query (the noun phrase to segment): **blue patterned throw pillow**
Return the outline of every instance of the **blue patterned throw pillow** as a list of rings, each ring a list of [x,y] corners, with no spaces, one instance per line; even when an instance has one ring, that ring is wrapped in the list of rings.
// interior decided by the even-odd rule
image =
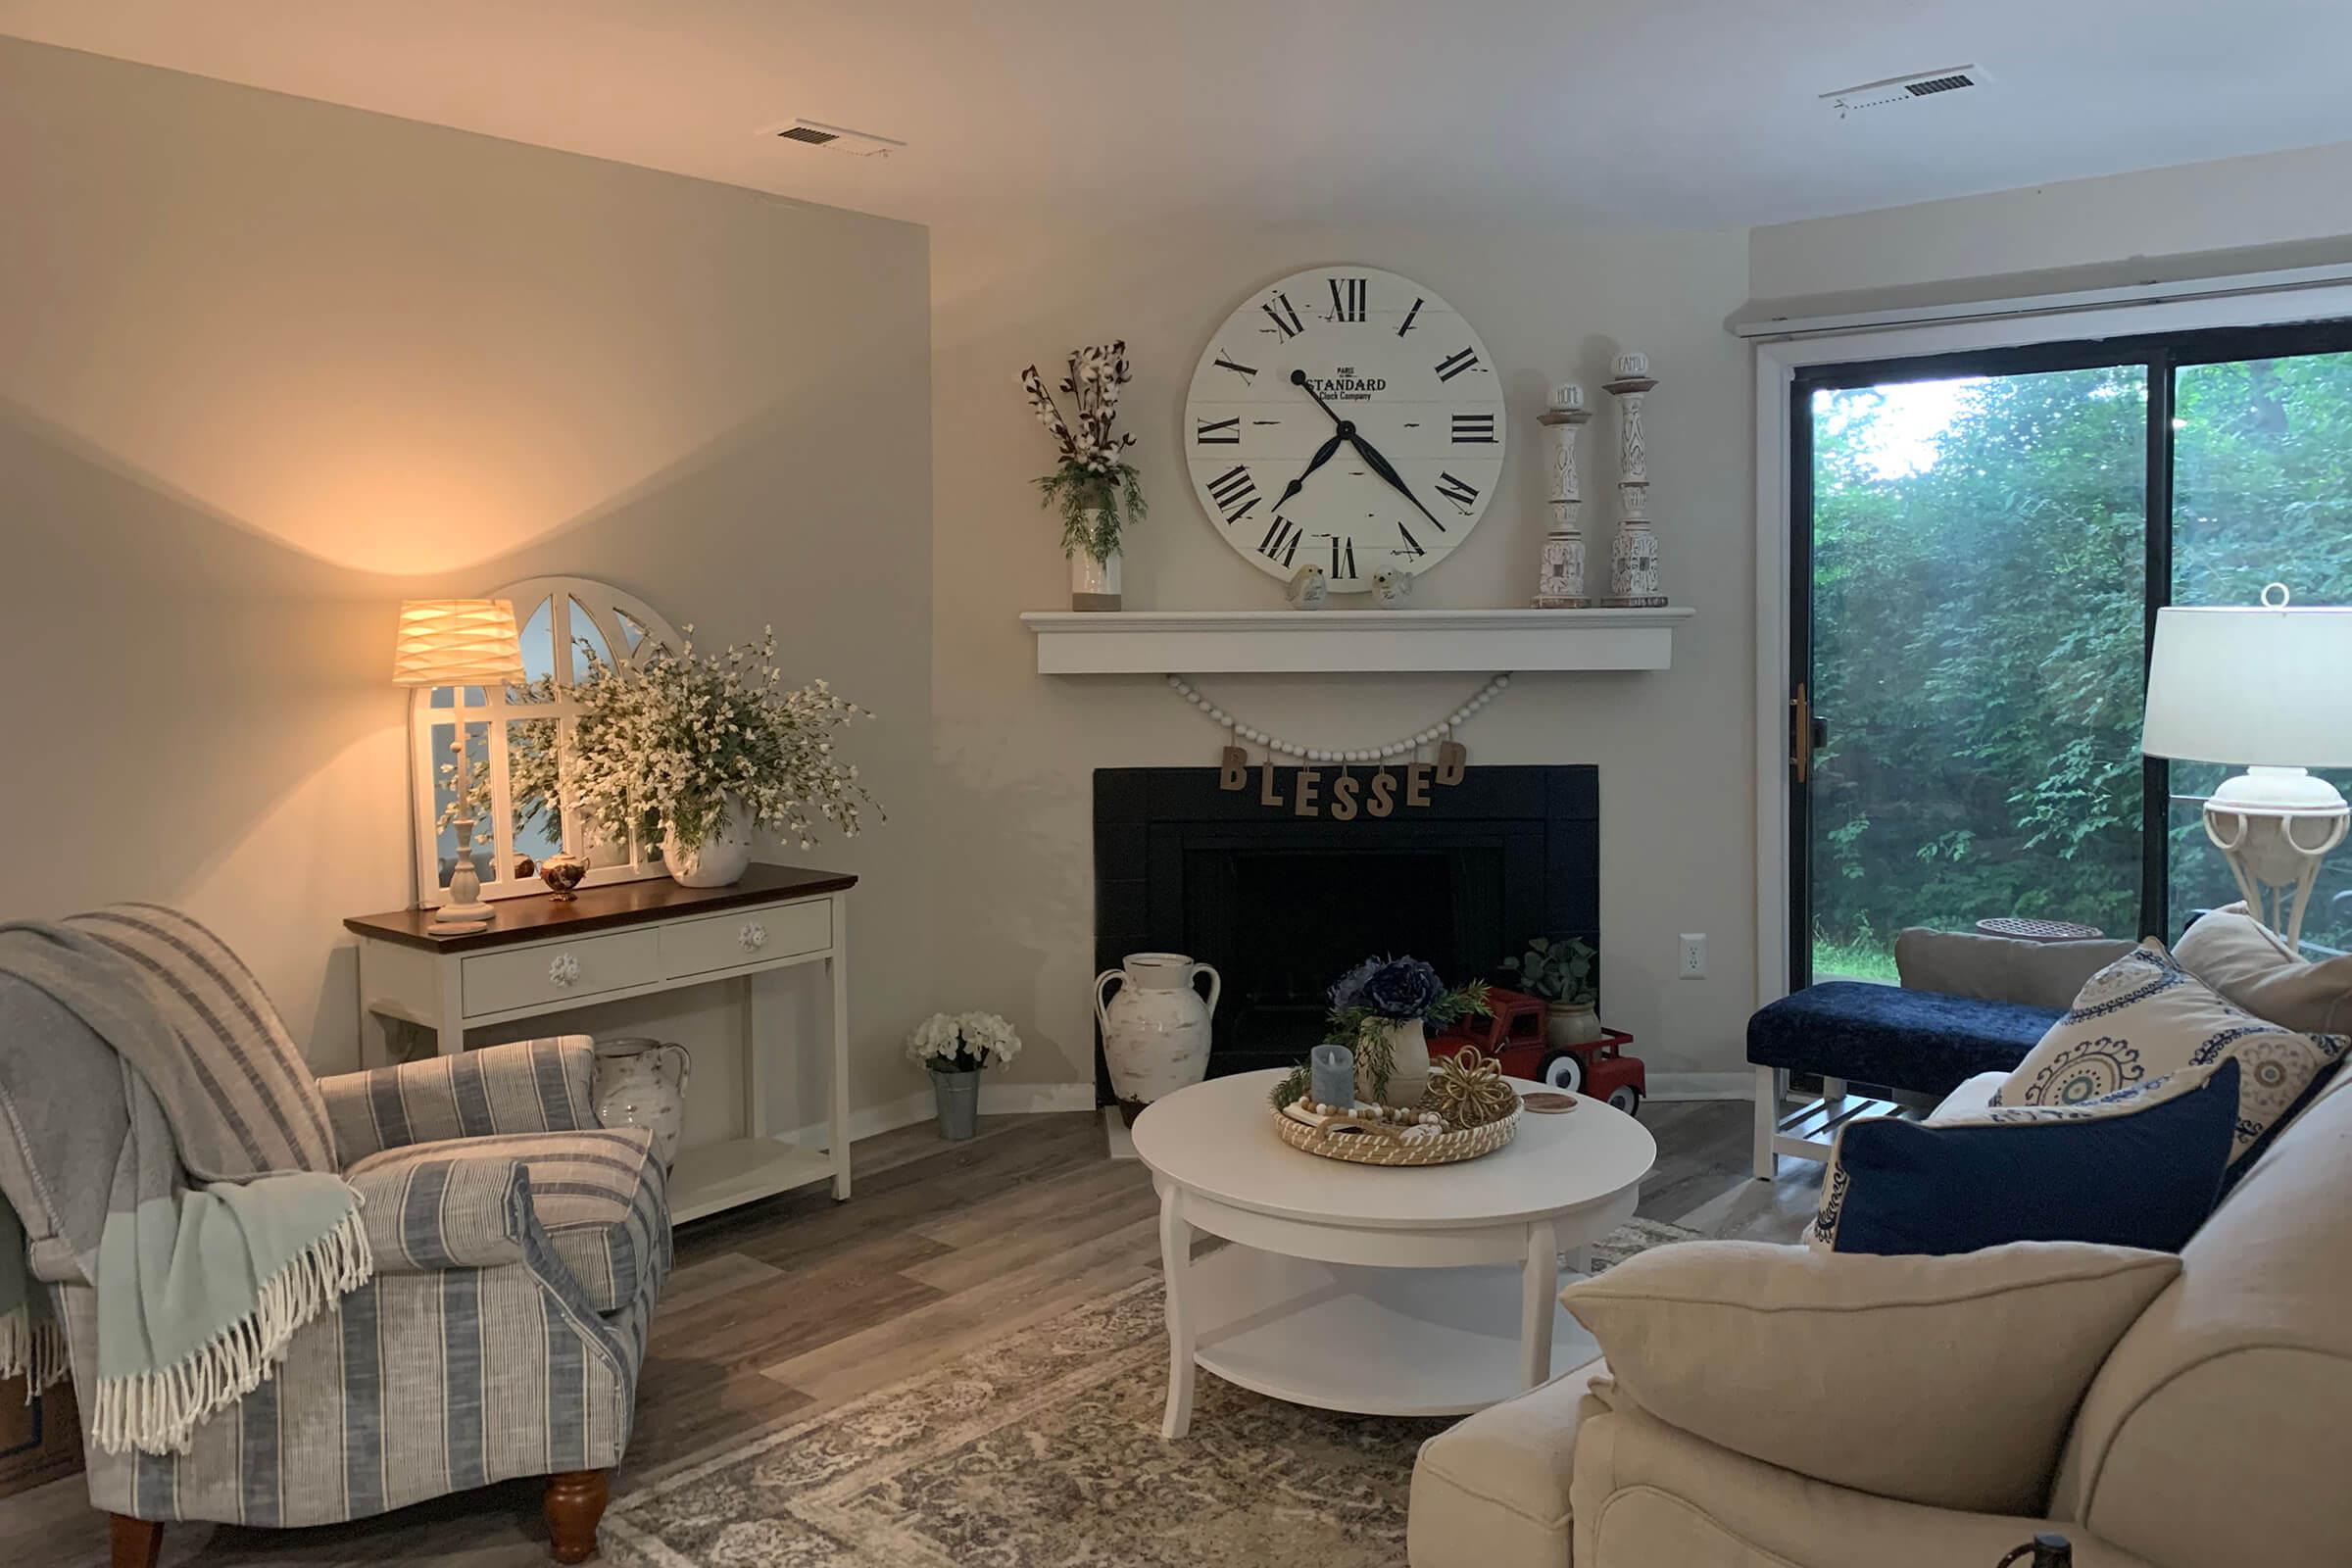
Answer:
[[[1851,1121],[1838,1134],[1809,1244],[1818,1249],[1879,1254],[1948,1254],[2023,1241],[2074,1241],[2178,1252],[2214,1209],[2231,1153],[2240,1096],[2241,1063],[2229,1056],[2069,1104],[2002,1105],[1926,1124],[1886,1117]]]
[[[2100,970],[2086,983],[2072,1008],[2049,1030],[1993,1098],[1996,1104],[2015,1107],[2080,1105],[2185,1069],[2235,1059],[2242,1072],[2230,1160],[2242,1159],[2290,1112],[2317,1078],[2345,1055],[2352,1039],[2335,1034],[2306,1035],[2266,1021],[2230,1002],[2180,965],[2160,944],[2152,940]]]

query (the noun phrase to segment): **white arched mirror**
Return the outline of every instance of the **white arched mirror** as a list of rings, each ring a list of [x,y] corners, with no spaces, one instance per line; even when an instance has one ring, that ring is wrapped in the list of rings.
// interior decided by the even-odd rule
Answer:
[[[576,577],[539,577],[509,584],[485,596],[512,602],[519,634],[525,682],[497,688],[419,688],[412,697],[411,767],[419,906],[442,906],[457,858],[454,748],[461,724],[466,735],[475,831],[473,854],[483,898],[494,900],[547,891],[537,877],[537,862],[568,846],[591,862],[583,886],[665,876],[655,833],[635,832],[623,843],[611,842],[574,810],[559,785],[563,750],[570,741],[576,710],[572,693],[598,661],[637,667],[682,645],[669,623],[641,601],[607,584]]]

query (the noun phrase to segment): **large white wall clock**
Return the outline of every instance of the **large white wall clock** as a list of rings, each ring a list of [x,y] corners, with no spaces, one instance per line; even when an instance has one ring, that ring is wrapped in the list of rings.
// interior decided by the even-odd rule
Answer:
[[[1498,487],[1507,433],[1503,396],[1492,357],[1470,324],[1432,289],[1396,274],[1363,267],[1328,266],[1298,272],[1251,294],[1213,333],[1192,379],[1181,430],[1194,487],[1214,528],[1232,548],[1267,573],[1286,579],[1309,563],[1323,567],[1339,592],[1369,590],[1382,570],[1419,572],[1443,560],[1470,534]]]

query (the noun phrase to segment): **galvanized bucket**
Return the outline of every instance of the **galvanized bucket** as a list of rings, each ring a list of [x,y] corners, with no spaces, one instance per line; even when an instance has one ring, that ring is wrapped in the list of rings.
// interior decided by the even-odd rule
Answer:
[[[951,1141],[968,1140],[975,1135],[978,1092],[982,1074],[979,1070],[948,1071],[932,1068],[929,1073],[934,1084],[938,1122],[942,1138]]]

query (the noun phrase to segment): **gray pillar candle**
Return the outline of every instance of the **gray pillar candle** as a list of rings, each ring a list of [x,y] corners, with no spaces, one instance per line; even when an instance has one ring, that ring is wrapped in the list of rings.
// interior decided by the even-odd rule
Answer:
[[[1353,1053],[1346,1046],[1335,1044],[1317,1045],[1310,1053],[1310,1097],[1316,1103],[1347,1107],[1354,1103],[1354,1071]]]

